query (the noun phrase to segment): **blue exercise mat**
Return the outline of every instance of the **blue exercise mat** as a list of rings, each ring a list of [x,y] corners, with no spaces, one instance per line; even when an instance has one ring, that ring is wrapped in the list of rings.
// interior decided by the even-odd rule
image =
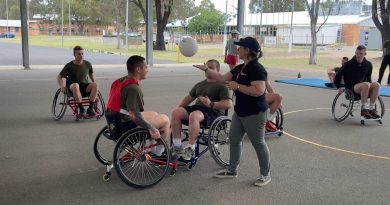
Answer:
[[[322,79],[318,78],[293,78],[295,79],[276,80],[274,81],[276,82],[290,84],[305,86],[321,88],[329,89],[333,89],[335,88],[330,88],[325,86],[325,83],[329,83],[329,81],[327,80]],[[390,97],[390,87],[388,86],[381,86],[380,93],[380,95],[386,97]]]

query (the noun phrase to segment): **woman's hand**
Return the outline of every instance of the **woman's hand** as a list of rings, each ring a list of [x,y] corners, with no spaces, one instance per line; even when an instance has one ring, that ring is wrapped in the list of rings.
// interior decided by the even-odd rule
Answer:
[[[226,81],[225,83],[228,89],[233,90],[237,90],[239,87],[238,83],[234,81]]]

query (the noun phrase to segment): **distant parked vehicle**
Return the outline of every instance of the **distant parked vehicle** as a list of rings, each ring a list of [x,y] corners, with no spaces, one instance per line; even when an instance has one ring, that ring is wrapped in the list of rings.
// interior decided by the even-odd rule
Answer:
[[[15,38],[15,34],[14,34],[10,32],[5,32],[0,34],[0,38]]]
[[[164,37],[164,41],[166,45],[167,44],[170,42],[170,36],[169,32],[164,31],[166,32],[163,33]],[[153,44],[157,43],[156,42],[156,33],[153,33]],[[143,37],[143,41],[145,44],[146,40],[146,38],[144,35]]]

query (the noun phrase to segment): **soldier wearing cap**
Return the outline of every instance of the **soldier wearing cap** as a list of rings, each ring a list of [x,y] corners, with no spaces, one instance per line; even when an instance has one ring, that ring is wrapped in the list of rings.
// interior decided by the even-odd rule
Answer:
[[[224,62],[229,65],[229,68],[232,69],[236,66],[238,62],[238,58],[237,45],[235,45],[235,41],[236,43],[239,39],[239,33],[237,30],[233,30],[229,33],[231,34],[231,38],[227,41],[225,48],[225,58]]]

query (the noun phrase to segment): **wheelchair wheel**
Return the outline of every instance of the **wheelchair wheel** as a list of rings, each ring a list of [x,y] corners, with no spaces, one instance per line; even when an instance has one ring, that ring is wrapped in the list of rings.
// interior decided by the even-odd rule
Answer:
[[[275,124],[278,129],[282,130],[283,128],[283,122],[284,118],[282,109],[280,108],[279,107],[276,111],[276,115],[274,119],[272,120]]]
[[[230,151],[229,132],[230,128],[231,120],[225,116],[216,119],[210,128],[209,135],[208,146],[212,157],[216,162],[219,165],[224,168],[228,166],[229,165]]]
[[[116,144],[116,142],[107,138],[106,136],[111,134],[110,133],[106,124],[100,131],[96,137],[94,143],[93,148],[96,159],[100,162],[105,165],[109,165],[112,164],[112,154]]]
[[[104,115],[105,111],[106,107],[105,109],[105,103],[103,98],[99,90],[98,95],[98,97],[96,101],[96,104],[95,111],[99,117],[105,116]]]
[[[379,95],[375,105],[375,109],[380,115],[383,120],[383,117],[385,113],[385,107],[382,99]]]
[[[343,92],[339,92],[336,96],[333,102],[332,107],[332,114],[335,120],[339,122],[340,122],[346,119],[350,114],[353,107],[354,101],[354,95],[352,91],[348,90],[344,90]]]
[[[123,134],[116,144],[113,157],[115,169],[122,180],[124,182],[128,185],[135,188],[146,188],[154,185],[160,182],[166,174],[169,168],[169,164],[170,156],[169,149],[166,143],[163,139],[155,140],[156,143],[151,144],[150,141],[152,138],[147,130],[140,128],[135,128],[137,129],[130,130]],[[154,155],[151,151],[157,146],[164,145],[166,155],[158,156]]]
[[[61,92],[61,88],[60,90],[59,88],[55,94],[53,101],[52,108],[52,114],[54,115],[55,119],[59,120],[64,116],[67,106],[67,102],[68,98],[66,92],[65,94]]]

